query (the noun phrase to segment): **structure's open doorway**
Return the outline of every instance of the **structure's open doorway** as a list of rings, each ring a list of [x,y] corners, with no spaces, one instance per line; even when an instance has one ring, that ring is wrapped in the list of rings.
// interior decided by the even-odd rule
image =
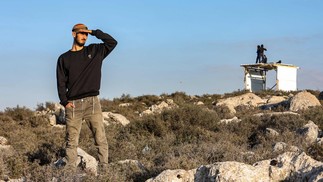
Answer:
[[[245,89],[254,92],[269,89],[287,91],[297,91],[297,71],[298,67],[292,65],[277,63],[260,63],[258,64],[249,64],[241,65],[244,69],[244,79]],[[268,78],[276,77],[274,81],[269,81],[267,84],[267,75],[271,77]],[[267,72],[274,70],[276,74],[273,76],[271,71],[270,76]]]

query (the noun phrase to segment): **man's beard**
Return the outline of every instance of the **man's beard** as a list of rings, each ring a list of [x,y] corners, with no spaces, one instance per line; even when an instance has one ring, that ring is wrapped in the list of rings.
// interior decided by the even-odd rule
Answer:
[[[77,45],[81,47],[85,45],[85,40],[83,43],[78,41],[76,37],[75,40],[75,42]]]

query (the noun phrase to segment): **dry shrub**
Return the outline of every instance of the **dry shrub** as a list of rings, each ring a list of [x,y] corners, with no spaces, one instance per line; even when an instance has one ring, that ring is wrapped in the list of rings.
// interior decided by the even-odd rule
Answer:
[[[310,93],[316,97],[319,98],[320,94],[320,91],[319,90],[315,90],[307,89],[309,90],[305,90]]]
[[[22,156],[18,156],[14,155],[16,156],[11,156],[7,158],[6,158],[4,162],[6,167],[9,172],[10,173],[6,174],[12,178],[18,178],[22,176],[28,167],[28,163],[26,157]]]
[[[174,100],[174,104],[175,103],[178,105],[182,105],[189,102],[191,100],[190,96],[189,96],[184,92],[174,92],[176,93],[172,93],[170,96],[170,98]]]
[[[183,105],[182,107],[170,110],[167,110],[163,112],[161,116],[163,120],[171,125],[170,127],[174,130],[179,129],[181,129],[177,127],[183,127],[187,128],[192,127],[198,128],[197,127],[205,129],[212,131],[216,131],[217,130],[217,126],[220,119],[217,114],[218,113],[193,105]]]
[[[28,160],[33,163],[36,162],[40,165],[42,166],[45,165],[49,165],[55,162],[57,155],[56,157],[56,152],[58,151],[57,147],[53,144],[47,143],[42,143],[36,150],[36,151],[31,152],[27,152]]]
[[[304,110],[300,112],[303,116],[307,121],[309,120],[313,121],[316,125],[318,125],[321,130],[323,130],[323,107],[321,106],[315,106],[317,107],[312,107],[306,110]]]
[[[296,132],[295,131],[306,123],[305,120],[295,115],[285,115],[275,116],[265,115],[259,119],[262,121],[258,124],[253,126],[249,126],[248,128],[254,128],[250,132],[250,136],[248,137],[248,141],[250,149],[257,148],[267,146],[267,147],[273,144],[272,138],[268,138],[266,135],[266,128],[270,128],[275,130],[280,133],[292,132]],[[280,137],[276,140],[284,141]]]
[[[321,161],[323,161],[323,154],[322,145],[320,144],[314,144],[310,145],[306,150],[306,153],[312,157],[316,160]]]
[[[30,118],[31,119],[33,116],[33,111],[25,107],[20,107],[19,105],[15,108],[6,108],[4,112],[5,115],[9,116],[14,120],[18,122],[18,123],[22,125],[26,125]]]
[[[0,177],[2,178],[7,175],[8,175],[10,171],[8,169],[6,165],[5,159],[8,158],[4,152],[0,150]]]
[[[231,113],[229,108],[225,105],[221,105],[219,106],[215,106],[214,109],[219,117],[219,118],[224,119],[229,119],[234,117],[235,116]]]
[[[45,102],[45,104],[43,103],[37,104],[36,111],[44,111],[48,109],[49,110],[50,110],[54,111],[55,109],[55,103],[51,102]]]
[[[150,106],[156,104],[160,101],[161,101],[161,98],[157,96],[153,95],[142,95],[144,96],[140,96],[136,98],[137,102],[143,103],[147,106]]]
[[[201,98],[200,96],[198,100],[203,102],[205,106],[206,106],[210,109],[211,109],[215,106],[213,104],[217,102],[217,99],[218,101],[221,97],[221,95],[217,94],[205,94],[201,96]]]
[[[295,131],[307,123],[308,122],[301,117],[297,115],[291,114],[284,114],[282,115],[275,115],[271,116],[269,115],[265,115],[261,118],[262,120],[262,124],[259,125],[259,129],[261,130],[265,130],[267,128],[271,128],[276,130],[282,133],[286,131]]]
[[[6,108],[3,114],[7,116],[7,117],[11,117],[17,124],[25,126],[37,127],[41,125],[45,126],[48,125],[47,118],[46,120],[45,116],[35,116],[34,112],[28,108],[24,107],[17,106],[16,108]]]
[[[0,131],[0,136],[3,136],[7,138],[14,151],[13,155],[6,157],[3,163],[7,170],[8,175],[11,178],[19,178],[23,176],[27,176],[34,171],[30,168],[34,163],[40,166],[39,168],[43,168],[43,166],[50,165],[56,158],[55,152],[61,147],[62,143],[61,143],[64,138],[64,131],[62,130],[57,131],[48,126],[48,121],[45,117],[39,116],[35,116],[31,110],[24,108],[16,107],[18,108],[8,109],[3,113],[1,114],[0,121],[1,126]],[[42,176],[46,174],[41,173],[37,176]],[[22,121],[18,122],[13,118],[21,120]],[[48,145],[46,148],[46,143]]]
[[[268,90],[261,90],[263,91],[259,91],[255,93],[257,96],[262,97],[269,96],[267,95],[274,96],[288,96],[292,94],[293,95],[297,94],[300,91],[284,91]]]
[[[153,116],[147,116],[146,118],[139,122],[133,122],[133,124],[129,127],[131,133],[135,133],[138,131],[140,131],[140,135],[148,136],[151,135],[158,137],[162,137],[166,135],[167,133],[167,128],[165,124],[161,119],[161,118]]]
[[[103,112],[108,112],[108,111],[112,112],[116,107],[117,109],[117,105],[116,102],[112,101],[108,99],[102,99],[100,100],[101,106],[101,108]]]
[[[250,91],[246,90],[236,90],[238,91],[234,91],[230,93],[225,93],[223,97],[224,98],[226,98],[238,96],[248,93],[250,93]]]

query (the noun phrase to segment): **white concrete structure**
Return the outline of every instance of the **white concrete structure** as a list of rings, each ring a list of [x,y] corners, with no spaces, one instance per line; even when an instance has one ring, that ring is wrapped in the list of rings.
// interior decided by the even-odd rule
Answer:
[[[244,77],[245,89],[250,91],[253,92],[264,90],[266,90],[266,77],[267,71],[274,70],[276,71],[276,84],[273,86],[276,87],[276,90],[289,91],[296,91],[297,89],[297,71],[298,67],[292,65],[277,63],[260,63],[258,64],[247,64],[241,65],[244,69]]]

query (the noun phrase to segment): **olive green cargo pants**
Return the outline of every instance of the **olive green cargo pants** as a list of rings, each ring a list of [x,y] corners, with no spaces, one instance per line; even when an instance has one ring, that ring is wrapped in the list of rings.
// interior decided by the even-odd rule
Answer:
[[[92,132],[94,139],[95,145],[98,151],[98,155],[99,161],[102,165],[108,164],[108,145],[105,133],[105,130],[103,122],[101,106],[98,96],[94,96],[92,97],[88,97],[81,99],[69,101],[73,103],[75,107],[73,108],[66,108],[66,152],[67,166],[65,167],[75,170],[77,166],[76,161],[77,163],[77,149],[79,141],[80,131],[81,133],[82,121],[84,120]]]

